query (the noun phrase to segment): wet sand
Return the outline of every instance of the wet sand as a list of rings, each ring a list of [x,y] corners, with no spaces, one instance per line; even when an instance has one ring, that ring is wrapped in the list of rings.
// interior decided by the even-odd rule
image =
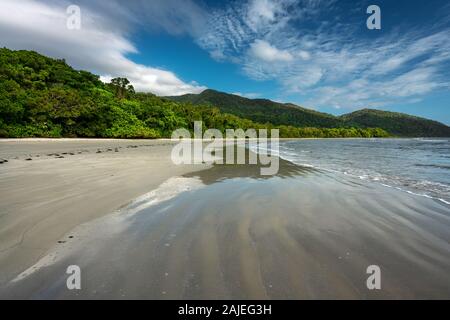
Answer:
[[[135,198],[155,188],[172,176],[207,168],[203,165],[189,166],[174,166],[169,158],[173,142],[165,140],[66,139],[0,139],[0,159],[8,161],[0,164],[0,287],[44,256],[69,231],[79,225],[109,213],[127,204]]]
[[[104,299],[231,299],[423,299],[450,298],[450,206],[435,200],[416,196],[344,176],[300,166],[281,160],[279,174],[273,177],[260,177],[258,166],[238,165],[218,165],[207,170],[178,174],[173,172],[172,177],[120,210],[78,226],[60,238],[65,242],[56,244],[40,260],[19,272],[0,288],[0,297],[44,299]],[[70,291],[66,286],[66,267],[77,264],[82,270],[82,289]],[[368,265],[378,265],[381,269],[381,290],[368,290],[366,285]]]

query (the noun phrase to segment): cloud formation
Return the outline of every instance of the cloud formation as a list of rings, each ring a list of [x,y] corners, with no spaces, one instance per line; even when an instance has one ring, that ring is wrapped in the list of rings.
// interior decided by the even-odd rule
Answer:
[[[249,78],[256,80],[275,80],[280,84],[282,92],[299,96],[308,105],[316,107],[356,108],[369,107],[377,107],[400,102],[418,101],[424,96],[436,90],[449,88],[449,81],[445,74],[446,67],[450,61],[450,28],[443,21],[438,21],[428,29],[411,27],[405,30],[394,29],[377,37],[364,36],[358,26],[365,25],[365,10],[360,10],[358,18],[363,22],[359,24],[347,17],[343,18],[336,1],[308,0],[254,0],[246,2],[234,2],[224,9],[214,11],[204,34],[197,39],[197,43],[211,54],[213,58],[238,64]]]
[[[70,64],[102,75],[102,79],[118,76],[127,76],[138,90],[153,92],[160,95],[175,95],[200,92],[205,88],[195,82],[185,82],[170,71],[135,63],[128,56],[139,52],[130,39],[133,31],[162,32],[175,36],[189,36],[216,61],[235,63],[249,79],[259,81],[273,80],[279,85],[279,99],[295,96],[297,101],[311,107],[359,108],[366,107],[378,107],[398,103],[416,102],[437,90],[448,90],[450,86],[447,71],[450,67],[450,5],[444,6],[434,22],[420,28],[413,25],[381,32],[375,36],[364,34],[366,16],[364,1],[310,0],[263,0],[231,1],[225,4],[206,6],[206,2],[190,0],[156,0],[102,1],[78,0],[83,15],[82,29],[78,31],[65,29],[66,16],[65,9],[70,3],[54,0],[1,0],[0,5],[0,45],[18,49],[33,49],[53,57],[66,58]],[[342,10],[346,3],[350,5]]]
[[[47,55],[58,58],[65,58],[69,64],[77,68],[93,71],[102,75],[102,79],[107,79],[118,76],[127,77],[138,91],[152,92],[158,95],[175,95],[200,92],[206,88],[193,82],[187,83],[178,78],[173,72],[135,63],[126,56],[131,53],[138,53],[137,49],[127,38],[125,33],[128,29],[122,24],[128,22],[135,17],[130,10],[118,10],[122,16],[116,23],[113,15],[100,15],[96,12],[116,12],[118,4],[111,1],[102,2],[110,8],[108,9],[91,11],[90,7],[81,5],[81,30],[69,30],[66,25],[68,15],[65,10],[71,3],[58,1],[50,1],[46,2],[29,0],[1,0],[0,5],[0,45],[15,49],[23,49],[34,50]]]
[[[257,58],[266,62],[287,61],[293,61],[293,56],[289,51],[285,50],[280,50],[263,40],[255,40],[250,46],[250,50],[253,55]]]

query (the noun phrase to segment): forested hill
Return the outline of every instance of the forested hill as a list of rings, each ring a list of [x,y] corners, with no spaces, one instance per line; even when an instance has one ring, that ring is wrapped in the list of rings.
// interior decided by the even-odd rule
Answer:
[[[263,123],[271,123],[277,125],[289,125],[299,127],[305,127],[310,126],[322,128],[337,127],[359,127],[363,128],[374,127],[381,128],[397,136],[418,137],[446,137],[450,136],[450,127],[438,122],[405,114],[377,110],[365,109],[338,117],[328,114],[318,112],[288,103],[284,104],[264,99],[250,99],[239,96],[211,90],[206,90],[199,94],[190,94],[167,98],[180,102],[190,102],[194,104],[210,105],[217,107],[223,112],[234,114],[244,118]]]
[[[265,99],[250,99],[236,95],[221,92],[208,89],[199,94],[190,94],[172,97],[166,97],[179,102],[189,102],[195,104],[209,105],[218,107],[223,112],[229,113],[261,123],[271,123],[277,125],[289,125],[303,127],[322,127],[326,128],[339,127],[344,127],[344,121],[331,115],[304,108],[291,104],[284,104]]]
[[[415,137],[450,137],[450,127],[436,121],[430,120],[401,113],[391,112],[369,109],[364,109],[341,116],[340,119],[344,120],[345,122],[352,123],[365,127],[380,127],[395,135]]]

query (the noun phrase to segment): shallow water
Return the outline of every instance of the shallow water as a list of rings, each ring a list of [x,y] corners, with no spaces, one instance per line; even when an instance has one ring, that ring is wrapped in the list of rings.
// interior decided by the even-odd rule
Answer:
[[[58,247],[49,255],[4,288],[0,288],[0,296],[28,298],[138,298],[161,299],[289,299],[336,298],[363,299],[392,298],[450,298],[450,207],[441,201],[409,194],[346,175],[304,167],[281,160],[279,174],[274,177],[260,177],[258,166],[215,166],[211,169],[172,179],[120,211],[78,228],[71,233],[73,239]],[[66,267],[72,264],[80,265],[82,272],[82,290],[69,291],[66,287]],[[366,286],[368,265],[378,265],[382,273],[382,290],[368,290]]]
[[[446,138],[419,138],[417,139],[320,139],[284,141],[280,142],[280,155],[284,158],[299,164],[311,166],[325,170],[335,171],[388,186],[415,193],[419,195],[432,197],[450,203],[450,140]]]

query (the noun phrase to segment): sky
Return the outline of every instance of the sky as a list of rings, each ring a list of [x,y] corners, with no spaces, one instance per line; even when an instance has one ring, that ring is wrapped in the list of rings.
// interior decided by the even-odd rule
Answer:
[[[446,0],[249,0],[228,1],[186,0],[72,0],[0,0],[0,47],[33,50],[52,57],[65,59],[73,67],[99,74],[104,82],[116,76],[127,77],[138,91],[151,92],[161,96],[201,92],[208,88],[236,94],[250,98],[266,98],[281,102],[290,102],[309,108],[338,115],[364,108],[374,108],[408,113],[429,118],[450,124],[450,3]],[[370,15],[366,9],[371,5],[377,5],[381,11],[381,29],[368,29],[366,22]],[[71,4],[80,8],[80,28],[67,28],[67,21],[74,18],[73,11],[66,11]]]

